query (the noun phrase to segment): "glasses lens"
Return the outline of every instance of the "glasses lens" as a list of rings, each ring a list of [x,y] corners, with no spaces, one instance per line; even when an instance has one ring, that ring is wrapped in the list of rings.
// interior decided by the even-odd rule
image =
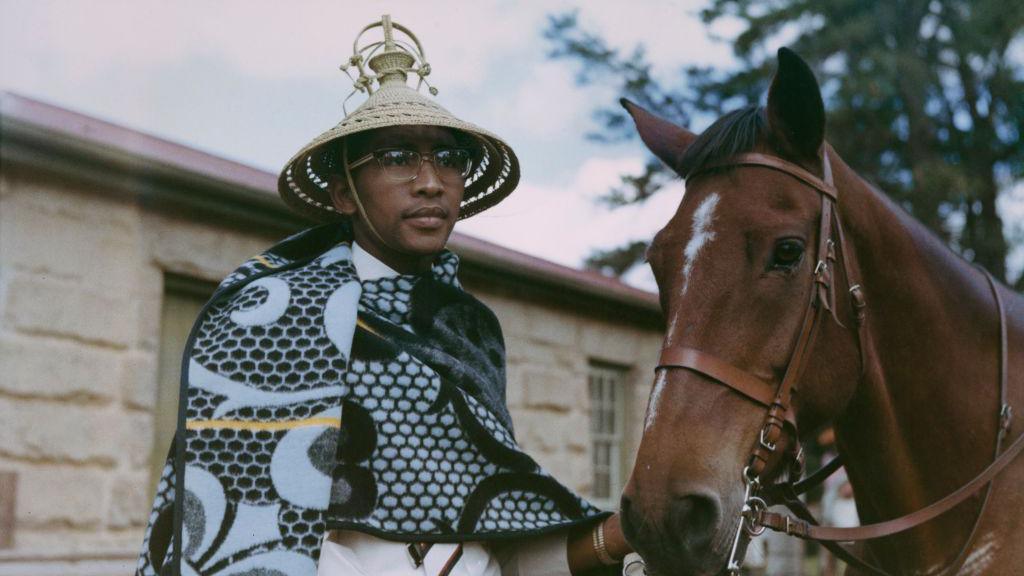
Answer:
[[[416,151],[399,149],[377,151],[376,155],[382,168],[389,177],[395,180],[404,181],[414,179],[417,175],[420,163],[420,155]]]
[[[472,159],[469,150],[454,148],[443,148],[435,151],[434,154],[435,163],[439,173],[443,178],[458,179],[465,178],[470,172],[472,165]]]
[[[374,153],[381,167],[389,178],[395,181],[406,182],[417,178],[421,165],[421,154],[415,150],[401,149],[378,150]],[[452,183],[465,179],[472,170],[472,155],[469,150],[458,148],[439,148],[434,151],[431,158],[436,172],[440,179]]]

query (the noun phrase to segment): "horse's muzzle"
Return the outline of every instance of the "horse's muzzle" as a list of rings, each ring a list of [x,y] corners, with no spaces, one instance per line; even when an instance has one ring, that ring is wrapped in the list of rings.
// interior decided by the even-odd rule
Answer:
[[[651,573],[669,575],[694,575],[714,573],[718,568],[710,568],[722,562],[715,547],[721,516],[721,505],[718,498],[709,494],[690,493],[663,499],[663,510],[642,509],[629,494],[623,496],[621,503],[622,524],[625,537],[642,555]]]

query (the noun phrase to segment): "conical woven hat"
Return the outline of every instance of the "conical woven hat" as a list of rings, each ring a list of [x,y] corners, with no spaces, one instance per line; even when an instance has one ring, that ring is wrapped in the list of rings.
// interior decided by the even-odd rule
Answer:
[[[429,65],[422,61],[422,55],[404,48],[390,51],[386,51],[371,58],[369,64],[378,73],[374,78],[361,75],[355,86],[369,87],[375,79],[380,85],[366,101],[333,128],[323,133],[296,153],[283,169],[278,181],[278,191],[285,203],[298,212],[320,221],[330,221],[346,217],[335,209],[328,192],[330,176],[340,171],[339,146],[331,145],[352,134],[385,127],[408,125],[436,126],[458,130],[473,136],[481,143],[482,155],[466,181],[464,197],[460,209],[460,219],[474,215],[498,203],[516,187],[520,175],[517,157],[508,145],[497,136],[471,123],[459,119],[431,99],[406,85],[407,72],[413,72],[422,77],[429,73]],[[383,24],[386,39],[390,40],[391,25],[415,39],[411,33],[385,16],[381,23],[372,24],[363,30]],[[361,63],[360,50],[356,48],[352,63]],[[420,68],[413,68],[414,57],[420,58]]]

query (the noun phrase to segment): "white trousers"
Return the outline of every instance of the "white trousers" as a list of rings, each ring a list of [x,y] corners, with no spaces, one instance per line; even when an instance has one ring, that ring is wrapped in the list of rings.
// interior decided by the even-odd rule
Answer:
[[[437,576],[455,551],[457,544],[433,544],[420,567],[414,566],[405,543],[393,542],[354,531],[339,531],[333,540],[324,540],[316,576]],[[463,543],[463,556],[451,571],[451,576],[569,576],[565,532],[506,544],[488,545],[476,542]]]
[[[316,576],[436,576],[456,550],[457,544],[433,544],[419,567],[414,566],[406,544],[388,541],[357,532],[346,531],[339,533],[338,542],[324,540]],[[479,543],[464,543],[462,557],[451,572],[451,576],[501,576],[501,568],[497,561],[485,546]]]

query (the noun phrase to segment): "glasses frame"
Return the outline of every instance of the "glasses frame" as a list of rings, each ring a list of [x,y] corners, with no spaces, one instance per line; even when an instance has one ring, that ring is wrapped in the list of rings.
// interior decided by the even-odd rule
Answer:
[[[348,170],[354,170],[376,159],[381,170],[389,180],[398,183],[408,183],[416,180],[422,170],[423,162],[429,158],[435,172],[440,180],[449,183],[454,183],[444,178],[436,163],[436,153],[443,151],[464,151],[469,155],[470,159],[466,169],[460,176],[460,180],[464,182],[473,173],[474,165],[472,150],[468,148],[456,146],[442,146],[434,149],[426,154],[410,148],[394,147],[377,149],[347,164]],[[403,178],[395,178],[384,165],[380,154],[395,150],[414,153],[419,159],[414,173],[411,177]]]

